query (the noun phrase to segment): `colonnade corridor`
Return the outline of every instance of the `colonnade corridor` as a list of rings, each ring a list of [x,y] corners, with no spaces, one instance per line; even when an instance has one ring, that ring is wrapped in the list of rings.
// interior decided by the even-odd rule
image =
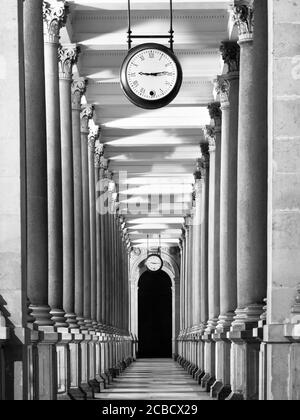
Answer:
[[[150,400],[163,401],[176,400],[187,401],[192,400],[197,401],[208,400],[212,400],[208,394],[202,389],[198,385],[185,370],[172,359],[139,359],[134,363],[104,391],[100,394],[96,394],[95,398],[101,400]]]
[[[0,400],[81,400],[133,398],[218,400],[300,400],[300,0],[61,0],[0,0]]]

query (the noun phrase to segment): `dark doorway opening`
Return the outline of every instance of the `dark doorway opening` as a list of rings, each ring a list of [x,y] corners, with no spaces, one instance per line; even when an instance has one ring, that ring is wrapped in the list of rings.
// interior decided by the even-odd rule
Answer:
[[[138,304],[138,323],[139,345],[138,358],[168,358],[172,357],[172,296],[171,281],[168,275],[163,270],[155,273],[146,271],[141,277],[139,281]]]

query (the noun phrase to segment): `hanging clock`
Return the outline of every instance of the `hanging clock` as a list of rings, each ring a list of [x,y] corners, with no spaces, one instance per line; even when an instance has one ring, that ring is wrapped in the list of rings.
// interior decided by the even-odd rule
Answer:
[[[152,272],[156,272],[161,270],[163,266],[163,261],[159,254],[150,254],[147,258],[145,264],[148,270]]]
[[[173,50],[174,41],[173,18],[173,0],[170,0],[170,26],[169,35],[132,35],[131,24],[131,5],[130,0],[128,0],[128,53],[122,65],[121,69],[120,78],[121,86],[127,98],[134,104],[139,107],[146,109],[156,109],[164,107],[173,101],[179,92],[182,84],[183,76],[182,67]],[[169,39],[169,47],[156,43],[145,43],[132,48],[132,43],[133,39]]]
[[[163,45],[152,43],[146,43],[131,49],[124,61],[121,70],[121,85],[125,94],[130,101],[137,106],[147,109],[157,109],[165,106],[172,102],[178,94],[182,84],[183,75],[181,66],[179,61],[171,49]]]

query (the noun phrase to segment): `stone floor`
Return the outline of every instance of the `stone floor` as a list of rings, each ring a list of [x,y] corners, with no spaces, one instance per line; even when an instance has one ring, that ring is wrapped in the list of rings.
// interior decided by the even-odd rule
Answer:
[[[176,363],[171,359],[139,359],[124,372],[123,375],[114,380],[113,384],[107,389],[100,394],[95,395],[97,399],[106,400],[200,400],[211,400],[208,394],[202,391],[195,381]]]

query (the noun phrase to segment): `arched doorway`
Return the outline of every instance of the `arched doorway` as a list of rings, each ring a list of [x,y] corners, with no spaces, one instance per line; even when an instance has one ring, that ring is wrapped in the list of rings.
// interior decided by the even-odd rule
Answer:
[[[138,357],[143,358],[167,358],[172,357],[172,284],[168,275],[163,271],[153,273],[146,271],[141,277],[139,281],[138,304],[138,328],[139,346]]]

